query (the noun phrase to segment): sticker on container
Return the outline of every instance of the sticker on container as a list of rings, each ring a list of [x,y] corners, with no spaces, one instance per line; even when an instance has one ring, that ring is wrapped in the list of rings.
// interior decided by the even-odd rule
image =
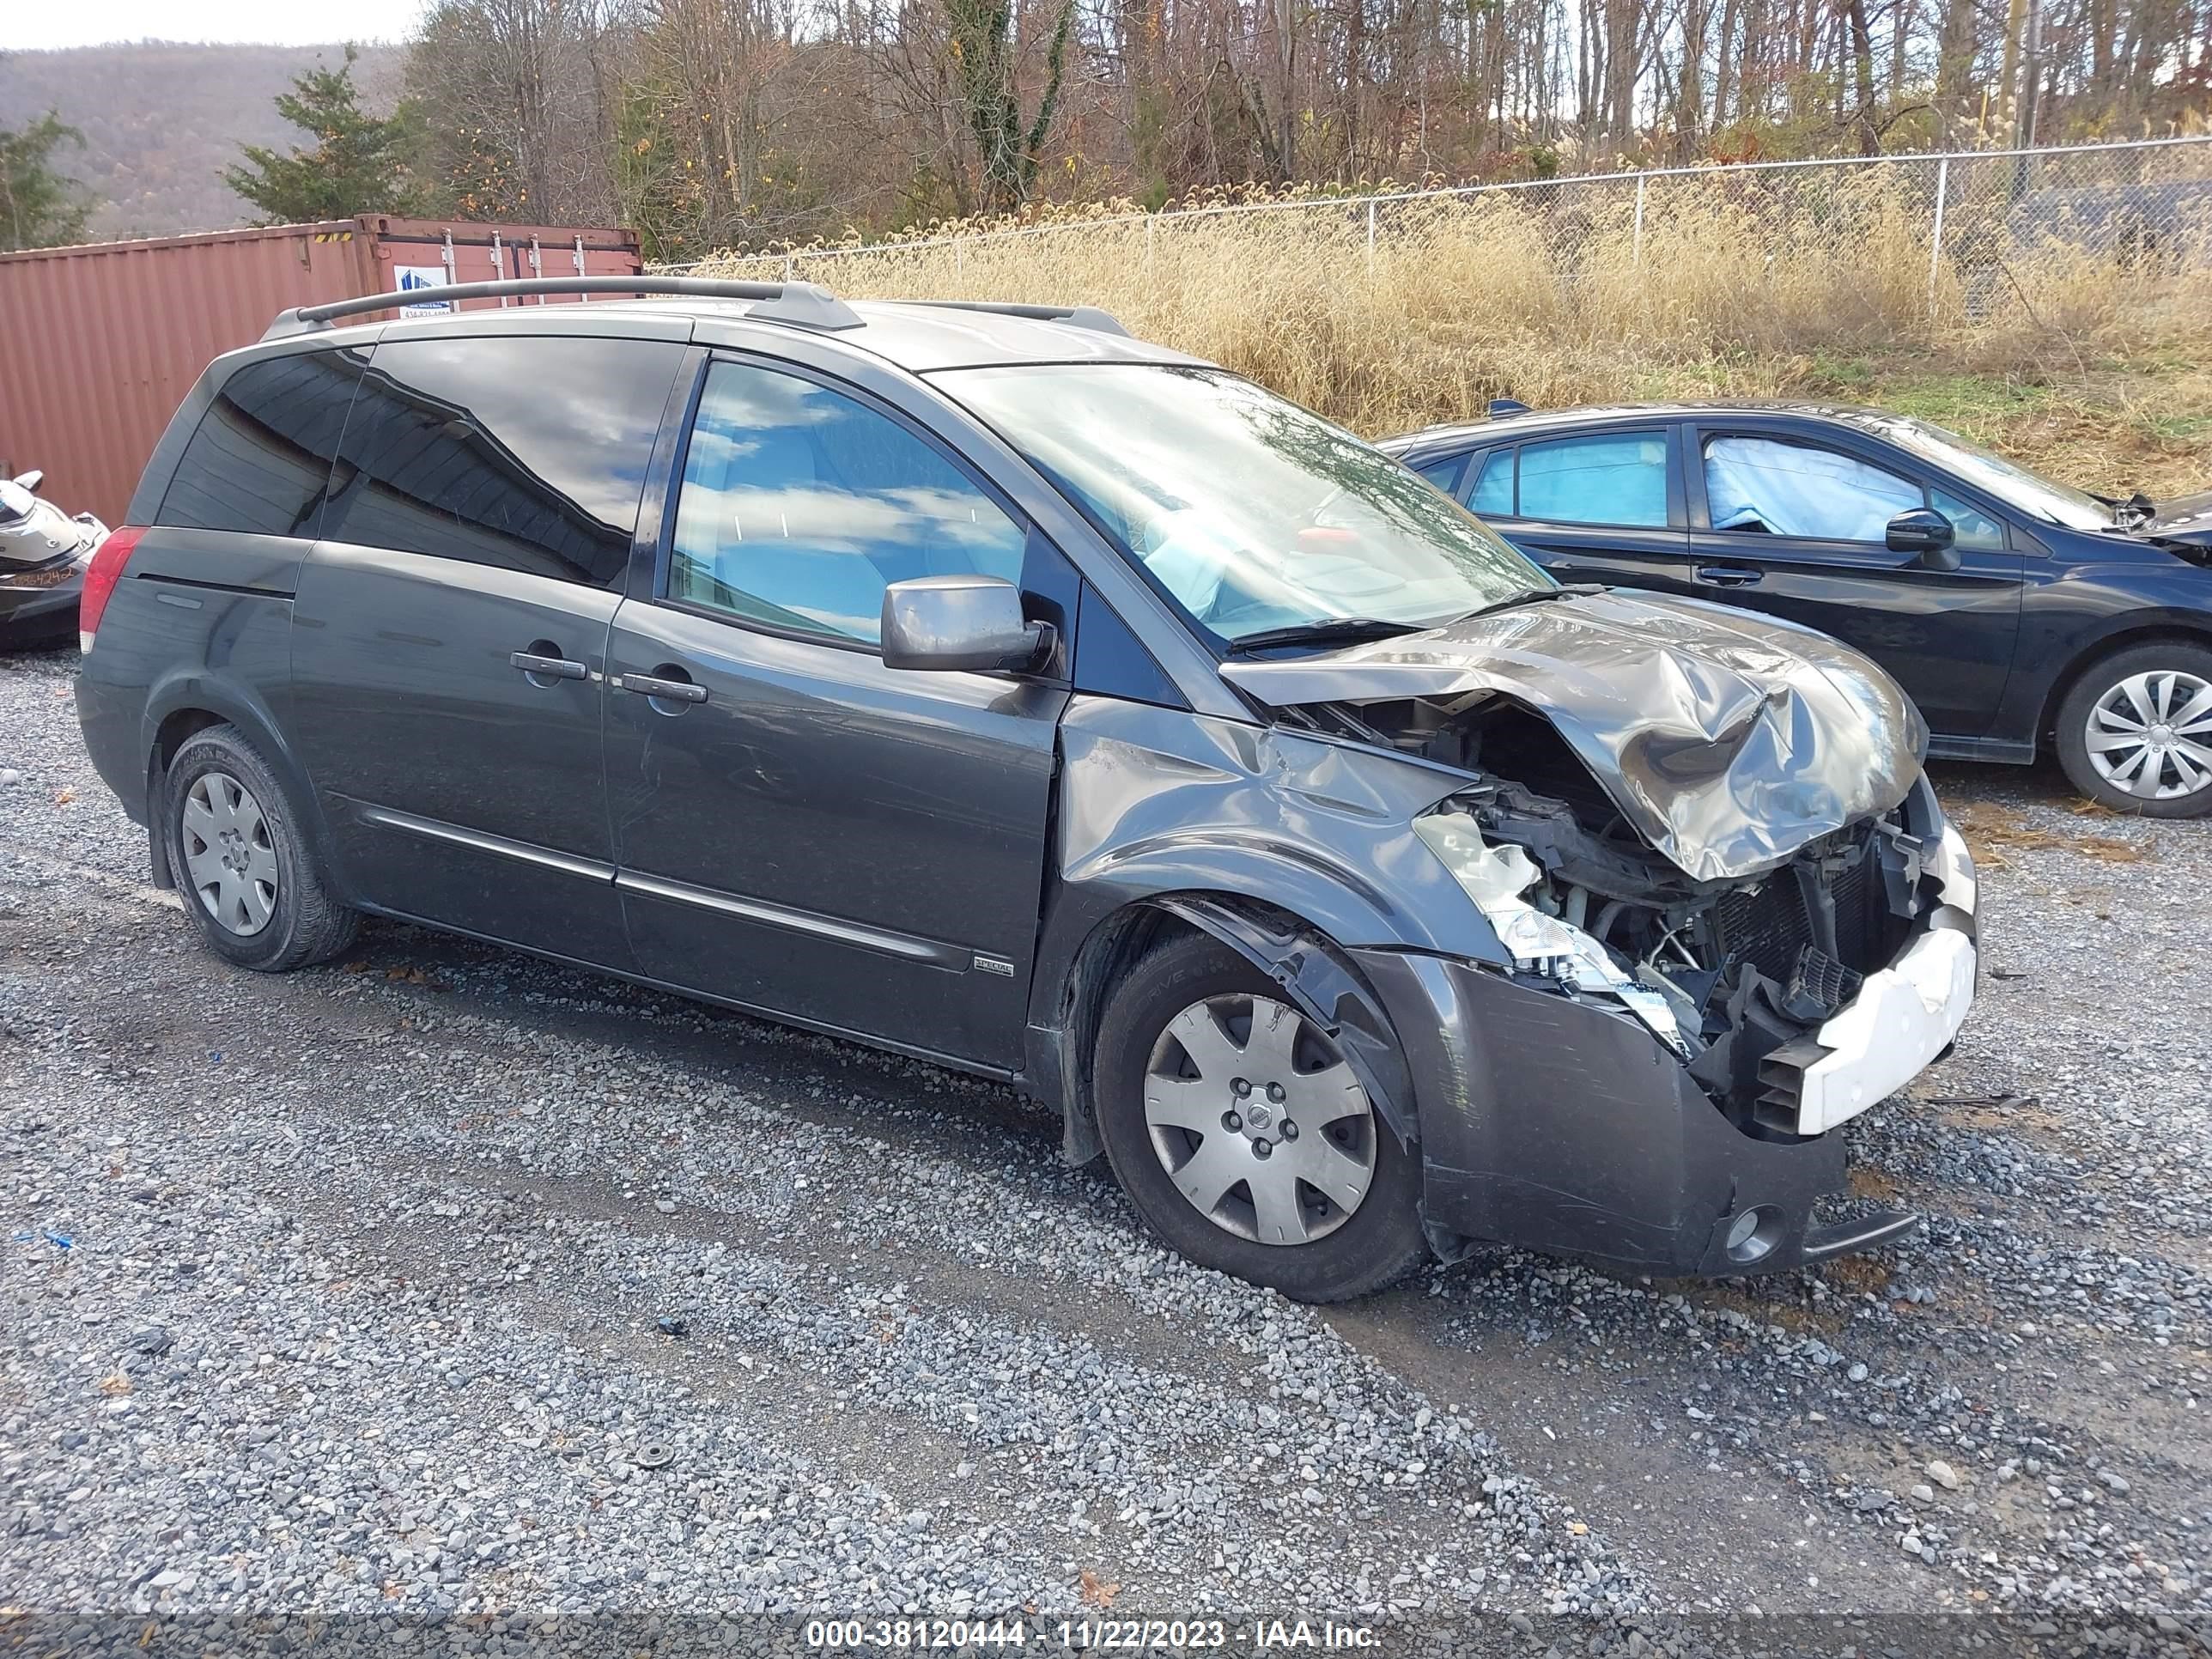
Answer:
[[[442,264],[434,265],[398,265],[398,289],[403,292],[447,286],[451,280]],[[399,307],[400,314],[406,316],[440,314],[453,309],[453,301],[436,300],[406,304]]]

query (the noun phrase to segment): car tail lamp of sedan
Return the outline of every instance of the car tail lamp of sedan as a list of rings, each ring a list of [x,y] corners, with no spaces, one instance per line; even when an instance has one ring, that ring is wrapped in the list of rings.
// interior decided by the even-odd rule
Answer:
[[[131,552],[144,532],[143,527],[124,526],[112,531],[96,550],[84,577],[79,607],[79,637],[81,652],[89,652],[109,598],[125,570]]]

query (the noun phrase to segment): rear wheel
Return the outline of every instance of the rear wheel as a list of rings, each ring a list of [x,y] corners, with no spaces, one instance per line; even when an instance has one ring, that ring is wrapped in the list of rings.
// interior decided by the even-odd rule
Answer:
[[[216,952],[238,965],[264,972],[284,971],[326,959],[344,949],[354,937],[358,916],[332,897],[314,852],[301,835],[295,805],[258,750],[236,727],[222,724],[198,732],[182,745],[166,772],[162,805],[170,872],[204,939]]]
[[[2193,817],[2212,811],[2212,648],[2179,641],[2152,642],[2124,649],[2094,664],[2081,676],[2060,707],[2057,734],[2059,759],[2071,782],[2087,797],[2116,810],[2166,818]]]
[[[1117,1177],[1152,1229],[1189,1259],[1314,1303],[1349,1299],[1388,1284],[1423,1255],[1419,1163],[1383,1122],[1329,1036],[1289,1003],[1280,988],[1231,949],[1203,935],[1182,938],[1146,956],[1115,989],[1101,1025],[1095,1076],[1100,1135]]]

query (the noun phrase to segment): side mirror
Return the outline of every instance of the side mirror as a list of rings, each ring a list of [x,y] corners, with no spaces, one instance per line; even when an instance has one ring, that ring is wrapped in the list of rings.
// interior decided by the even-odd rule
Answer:
[[[12,481],[22,489],[36,492],[43,482],[44,475],[42,469],[33,469],[15,477]]]
[[[1887,523],[1886,544],[1891,550],[1917,554],[1923,567],[1940,571],[1957,570],[1961,561],[1954,544],[1955,531],[1943,514],[1927,507],[1902,512]]]
[[[884,665],[896,669],[940,671],[1023,670],[1044,659],[1051,651],[1054,632],[1049,624],[1024,618],[1019,590],[1004,579],[977,574],[927,576],[893,583],[885,589],[882,605],[880,647]]]

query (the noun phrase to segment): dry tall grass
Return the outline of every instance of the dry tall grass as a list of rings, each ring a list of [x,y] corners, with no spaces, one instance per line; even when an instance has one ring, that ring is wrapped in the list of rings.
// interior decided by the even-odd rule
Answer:
[[[965,298],[1103,306],[1140,334],[1225,364],[1371,435],[1470,416],[1498,395],[1547,406],[1687,395],[1774,396],[1829,390],[1838,365],[1869,362],[2041,385],[2087,383],[2099,365],[2181,341],[2192,364],[2212,324],[2212,247],[2170,235],[2150,256],[2062,234],[2027,246],[2008,230],[2002,207],[1954,207],[1931,283],[1929,204],[1872,174],[1824,174],[1786,191],[1706,178],[1654,182],[1639,231],[1630,191],[1589,191],[1573,211],[1516,194],[1403,200],[1378,206],[1371,246],[1364,204],[1313,203],[1292,210],[1054,223],[1042,234],[959,236],[948,245],[876,246],[799,261],[796,272],[850,296]],[[779,275],[781,258],[753,256],[711,262],[700,274]]]

